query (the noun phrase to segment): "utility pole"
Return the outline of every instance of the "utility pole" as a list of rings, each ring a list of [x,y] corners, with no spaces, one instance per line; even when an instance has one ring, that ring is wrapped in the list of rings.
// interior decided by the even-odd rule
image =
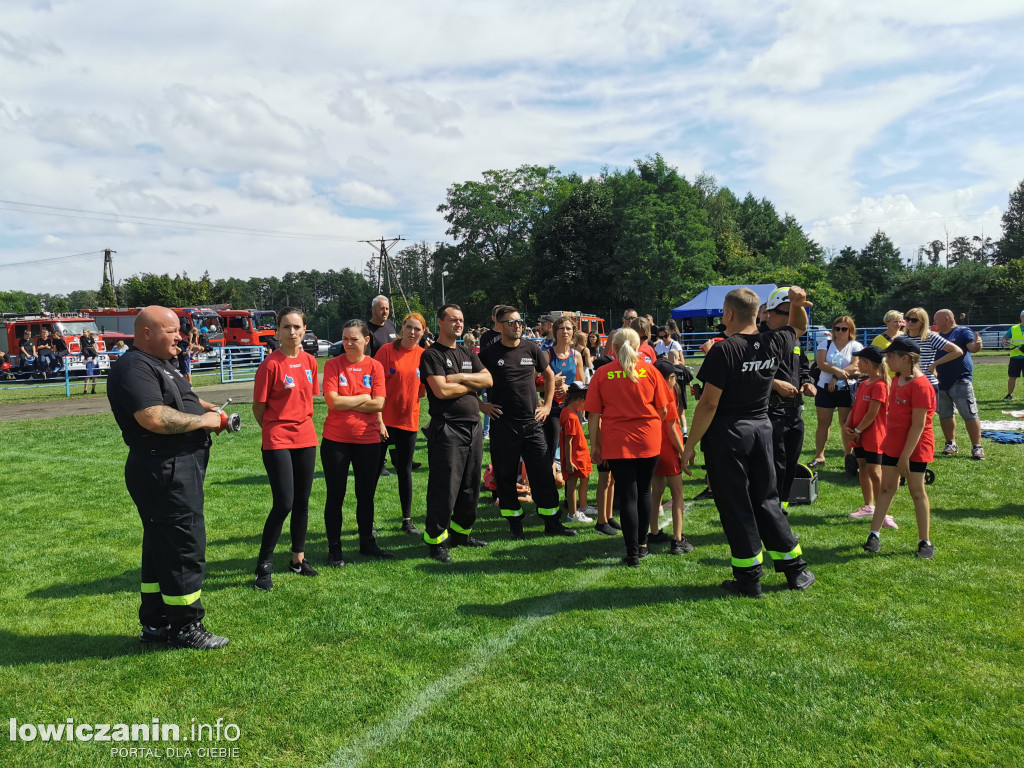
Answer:
[[[377,261],[377,294],[386,295],[390,301],[396,292],[401,295],[407,310],[409,305],[389,251],[393,246],[405,238],[399,237],[386,239],[381,237],[377,240],[365,240],[361,241],[373,246],[377,253],[375,257]]]
[[[112,260],[112,254],[117,252],[107,248],[104,252],[103,277],[102,280],[101,293],[106,293],[106,290],[109,285],[109,292],[113,299],[113,305],[117,306],[116,289]]]

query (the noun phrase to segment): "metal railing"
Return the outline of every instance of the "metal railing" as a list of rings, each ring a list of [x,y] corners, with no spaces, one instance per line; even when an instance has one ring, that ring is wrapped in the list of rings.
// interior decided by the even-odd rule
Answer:
[[[266,355],[267,351],[265,346],[227,346],[221,349],[220,362],[220,379],[222,384],[227,383],[254,381],[256,371]]]

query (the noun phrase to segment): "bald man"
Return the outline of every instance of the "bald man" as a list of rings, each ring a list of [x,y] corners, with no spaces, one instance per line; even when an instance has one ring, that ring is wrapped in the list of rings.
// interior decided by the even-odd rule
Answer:
[[[934,320],[937,332],[948,341],[964,350],[963,356],[936,368],[938,383],[938,411],[945,440],[944,455],[953,455],[957,453],[955,411],[960,414],[971,442],[971,458],[977,460],[985,460],[985,455],[981,442],[981,430],[978,409],[973,384],[973,363],[971,354],[979,352],[982,347],[982,340],[978,333],[957,324],[954,314],[950,309],[940,309],[936,314]]]
[[[149,305],[136,317],[134,346],[113,363],[108,380],[107,398],[129,451],[125,467],[126,484],[143,524],[140,619],[142,644],[166,643],[174,647],[207,650],[225,647],[229,640],[208,632],[203,625],[202,584],[205,572],[206,533],[203,512],[205,474],[209,456],[210,432],[222,428],[219,407],[199,399],[184,376],[169,361],[178,353],[179,319],[170,309]]]

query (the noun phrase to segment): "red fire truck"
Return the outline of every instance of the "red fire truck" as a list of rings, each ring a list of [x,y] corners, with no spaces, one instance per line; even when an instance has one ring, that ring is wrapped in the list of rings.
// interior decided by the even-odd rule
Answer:
[[[223,345],[254,346],[265,344],[268,338],[274,337],[276,333],[276,313],[271,310],[259,310],[253,309],[237,310],[231,309],[229,305],[217,306],[217,312],[223,320]]]
[[[109,308],[85,309],[81,311],[92,317],[107,336],[112,339],[122,339],[130,344],[134,337],[134,322],[142,307],[131,308]],[[214,309],[205,308],[171,308],[180,319],[182,336],[187,336],[192,327],[207,328],[205,333],[211,346],[224,346],[223,320]]]
[[[99,354],[96,361],[101,371],[109,369],[111,358],[101,331],[91,316],[79,313],[41,314],[11,314],[5,313],[0,316],[0,349],[7,354],[13,372],[22,368],[18,347],[27,329],[34,342],[39,338],[41,330],[45,328],[49,330],[51,336],[61,335],[68,349],[68,353],[64,358],[64,364],[72,375],[85,375],[85,362],[81,355],[79,338],[84,329],[89,328],[96,340],[96,347]]]
[[[599,335],[602,345],[606,344],[608,337],[605,328],[605,320],[599,316],[583,313],[579,311],[553,310],[542,314],[550,315],[553,319],[565,315],[571,317],[574,321],[578,330],[588,335],[593,332]]]

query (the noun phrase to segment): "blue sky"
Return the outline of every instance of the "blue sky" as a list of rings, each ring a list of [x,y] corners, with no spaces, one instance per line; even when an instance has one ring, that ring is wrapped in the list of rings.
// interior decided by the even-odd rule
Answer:
[[[996,238],[1008,193],[1024,176],[1024,132],[1022,125],[1024,10],[1019,2],[695,2],[380,2],[333,9],[319,2],[97,3],[39,0],[0,8],[0,198],[0,286],[58,293],[99,284],[101,256],[50,262],[41,260],[114,248],[118,277],[149,271],[245,277],[305,269],[360,268],[370,252],[359,240],[398,235],[414,240],[443,240],[445,224],[435,210],[450,183],[479,178],[481,171],[532,162],[586,175],[658,152],[688,177],[707,171],[741,197],[749,191],[794,215],[825,248],[860,247],[881,227],[909,257],[930,239],[980,234]]]

